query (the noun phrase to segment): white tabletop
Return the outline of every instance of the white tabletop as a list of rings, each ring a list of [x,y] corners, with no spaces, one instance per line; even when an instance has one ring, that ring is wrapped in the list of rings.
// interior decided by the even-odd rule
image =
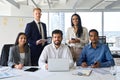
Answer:
[[[0,79],[3,80],[114,80],[115,76],[113,76],[110,72],[110,68],[99,68],[93,69],[92,73],[88,76],[85,76],[73,75],[73,71],[74,72],[82,68],[78,68],[76,69],[71,69],[70,71],[66,72],[49,72],[46,70],[39,69],[38,71],[34,72],[29,72],[22,70],[12,69],[8,69],[7,72],[14,72],[12,73],[16,74],[16,76],[8,78]],[[7,69],[3,70],[0,70],[2,72],[3,72]]]

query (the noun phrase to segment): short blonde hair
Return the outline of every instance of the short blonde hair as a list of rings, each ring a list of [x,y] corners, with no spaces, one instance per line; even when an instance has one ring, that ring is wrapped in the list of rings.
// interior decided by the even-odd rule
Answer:
[[[37,7],[38,8],[34,8],[33,11],[34,12],[36,10],[43,11],[41,9]]]

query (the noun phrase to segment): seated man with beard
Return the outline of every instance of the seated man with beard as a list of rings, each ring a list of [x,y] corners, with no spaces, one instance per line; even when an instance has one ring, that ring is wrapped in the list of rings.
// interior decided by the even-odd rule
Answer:
[[[72,67],[74,63],[73,62],[72,56],[70,51],[67,45],[61,44],[63,38],[63,34],[61,30],[54,30],[52,33],[52,43],[46,46],[43,50],[39,59],[39,62],[38,63],[40,68],[44,69],[48,69],[48,63],[47,63],[49,58],[57,58],[62,59],[60,58],[65,59],[69,59],[69,67]]]

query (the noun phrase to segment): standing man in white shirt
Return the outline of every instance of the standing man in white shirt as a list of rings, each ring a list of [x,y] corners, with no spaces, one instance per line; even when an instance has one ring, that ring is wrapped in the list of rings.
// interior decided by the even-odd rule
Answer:
[[[74,63],[73,60],[72,55],[67,45],[61,44],[63,38],[63,34],[61,30],[54,30],[52,33],[52,43],[46,46],[43,50],[39,59],[38,65],[39,63],[40,68],[47,69],[48,69],[48,64],[47,63],[49,58],[64,58],[62,59],[66,58],[69,59],[69,67],[72,67]]]

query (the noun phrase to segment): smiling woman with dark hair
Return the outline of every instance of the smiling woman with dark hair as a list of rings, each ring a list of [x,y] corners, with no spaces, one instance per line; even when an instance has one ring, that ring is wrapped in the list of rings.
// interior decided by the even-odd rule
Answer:
[[[30,52],[29,46],[27,44],[27,38],[25,34],[26,33],[20,32],[17,37],[16,40],[15,45],[11,47],[10,48],[9,54],[8,65],[9,66],[13,68],[21,69],[25,66],[30,66],[31,65]]]
[[[71,26],[73,27],[69,27],[67,30],[66,38],[66,42],[70,48],[71,52],[72,52],[73,60],[76,61],[78,60],[80,53],[82,49],[85,45],[86,44],[89,42],[88,31],[85,27],[82,26],[82,24],[81,19],[79,15],[75,13],[75,14],[72,15],[71,20]]]

